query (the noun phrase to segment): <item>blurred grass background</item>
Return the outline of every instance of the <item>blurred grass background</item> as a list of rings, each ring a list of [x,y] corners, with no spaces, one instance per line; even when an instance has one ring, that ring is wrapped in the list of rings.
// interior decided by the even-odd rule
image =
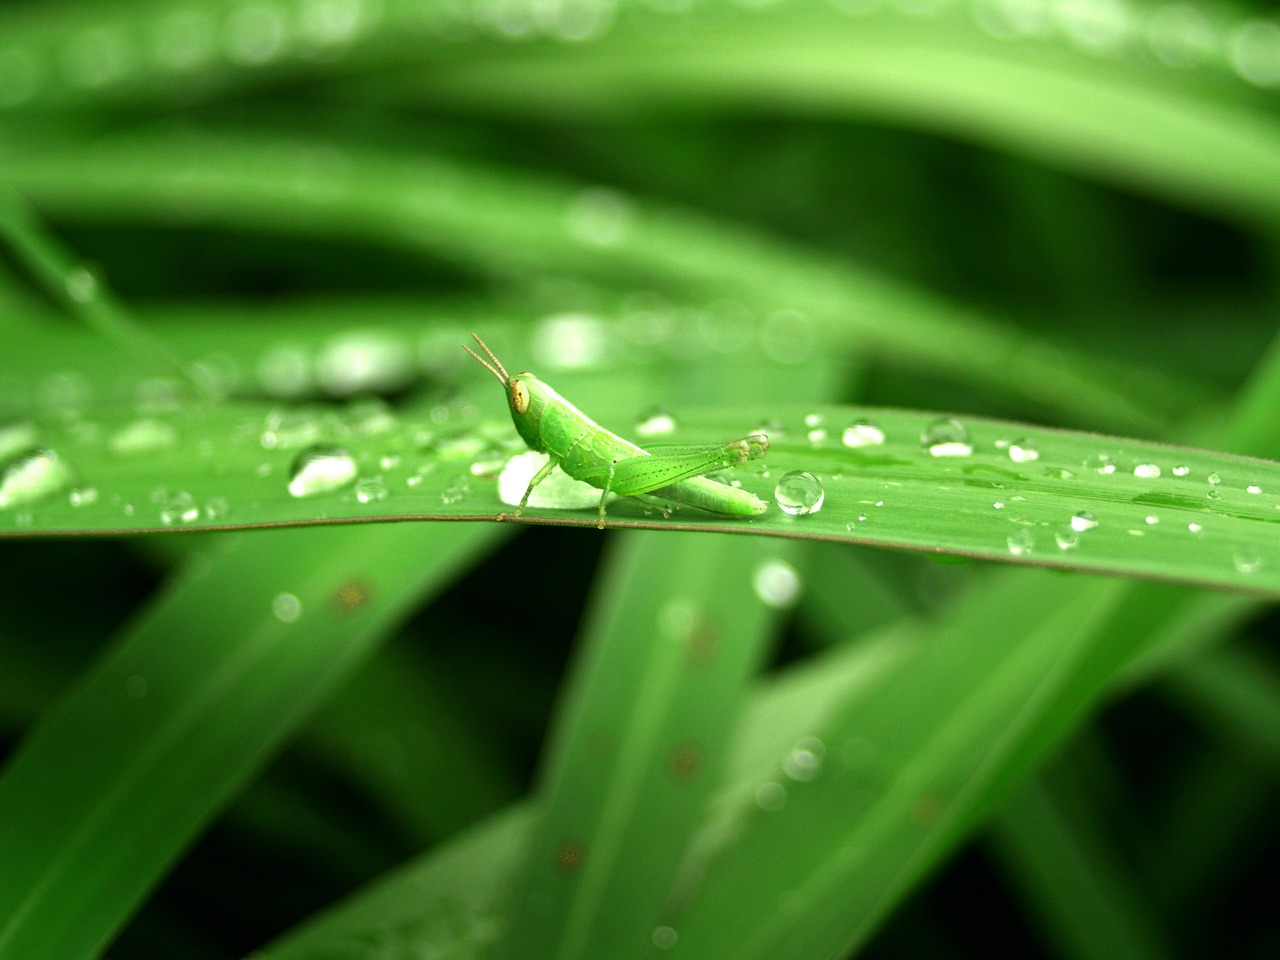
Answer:
[[[457,397],[464,331],[500,329],[524,366],[558,363],[584,405],[731,404],[750,396],[950,410],[1165,439],[1276,459],[1274,340],[1280,272],[1280,19],[1266,6],[1071,0],[356,0],[36,3],[0,5],[0,176],[99,280],[88,297],[41,277],[20,245],[0,251],[0,428],[100,405],[138,406],[169,389],[130,335],[103,338],[76,325],[107,308],[167,346],[221,396],[278,403],[380,396],[394,412],[441,409]],[[402,525],[122,540],[0,541],[0,892],[0,957],[236,957],[291,931],[341,897],[538,791],[537,825],[484,832],[485,907],[456,875],[388,894],[405,912],[429,898],[442,914],[299,940],[292,956],[745,957],[1276,956],[1280,938],[1269,896],[1280,736],[1274,610],[1249,598],[1001,570],[831,544],[722,546],[709,536],[596,537],[593,531]],[[576,370],[562,320],[590,316],[630,343],[638,370]],[[733,653],[704,675],[670,655],[668,636],[712,636]],[[751,583],[761,569],[784,571],[782,597]],[[808,866],[831,850],[852,852],[821,876]],[[367,331],[401,346],[369,360]]]

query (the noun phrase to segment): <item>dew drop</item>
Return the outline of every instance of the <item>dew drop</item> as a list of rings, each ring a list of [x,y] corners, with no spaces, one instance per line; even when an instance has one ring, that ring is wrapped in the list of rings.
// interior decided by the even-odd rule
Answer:
[[[1103,453],[1098,455],[1095,462],[1096,463],[1095,470],[1099,475],[1110,475],[1115,473],[1116,467],[1108,454]]]
[[[1158,525],[1160,521],[1157,515],[1151,514],[1153,515],[1147,515],[1144,519],[1145,523],[1150,526]]]
[[[557,509],[583,509],[599,505],[601,490],[574,479],[557,469],[542,481],[530,494],[527,506]],[[518,505],[534,475],[548,462],[547,455],[533,451],[527,451],[510,458],[502,469],[498,479],[498,494],[501,501],[510,506]]]
[[[798,573],[792,565],[781,559],[771,558],[759,564],[753,574],[752,583],[753,589],[758,599],[767,606],[776,609],[787,609],[795,605],[801,593],[801,581]]]
[[[543,367],[559,369],[589,369],[602,363],[608,351],[609,333],[601,318],[585,313],[563,313],[543,318],[536,324],[532,336],[532,350]]]
[[[1207,481],[1211,486],[1215,486],[1221,484],[1221,477],[1216,471],[1210,473],[1207,477]]]
[[[312,410],[279,408],[268,412],[260,438],[261,446],[265,449],[290,449],[312,444],[319,438],[322,428],[321,420],[318,414]]]
[[[1254,545],[1242,544],[1236,548],[1233,554],[1233,565],[1237,572],[1247,574],[1257,572],[1263,565],[1263,558],[1261,553]]]
[[[37,432],[34,424],[28,422],[20,421],[9,423],[0,424],[0,459],[6,458],[18,452],[32,448],[36,445],[37,437]]]
[[[1022,556],[1032,553],[1034,546],[1034,535],[1030,529],[1022,528],[1009,535],[1006,541],[1009,553],[1015,556]]]
[[[956,457],[967,456],[972,453],[972,447],[967,430],[963,424],[952,418],[938,418],[927,424],[921,435],[921,441],[924,448],[930,455],[937,457]]]
[[[1194,534],[1200,533],[1203,529],[1202,525],[1196,522],[1190,522],[1187,526],[1188,531]]]
[[[68,297],[76,303],[84,304],[94,299],[99,290],[99,282],[93,272],[86,268],[81,267],[73,270],[66,278],[65,287]]]
[[[671,927],[667,926],[660,926],[655,928],[652,934],[652,940],[653,944],[657,949],[664,950],[672,949],[676,945],[678,938],[677,931]]]
[[[883,429],[872,421],[863,419],[857,419],[848,424],[845,428],[842,435],[842,442],[844,446],[852,448],[867,446],[875,446],[884,444],[886,438]]]
[[[784,808],[787,798],[786,786],[774,781],[767,781],[757,788],[755,794],[755,802],[760,809],[769,812],[775,812]]]
[[[677,428],[677,422],[672,414],[662,409],[654,409],[635,423],[635,431],[638,435],[646,437],[659,436],[673,433]]]
[[[1039,452],[1033,441],[1026,438],[1021,438],[1010,443],[1008,449],[1009,458],[1014,462],[1026,462],[1039,460]]]
[[[357,500],[361,503],[370,503],[385,499],[388,495],[388,490],[382,476],[374,476],[358,480],[355,486],[355,493]]]
[[[1079,533],[1094,529],[1098,524],[1098,522],[1093,514],[1087,511],[1080,511],[1071,518],[1070,525],[1073,531]]]
[[[40,501],[68,487],[72,480],[72,471],[54,450],[34,449],[21,454],[9,460],[0,472],[0,509],[25,506]]]
[[[319,495],[340,490],[355,482],[358,470],[355,460],[342,448],[314,447],[302,452],[295,461],[291,471],[288,489],[291,495],[299,498]]]
[[[1190,468],[1185,465],[1177,465],[1172,468],[1172,473],[1174,476],[1179,478],[1188,476],[1190,472]]]
[[[169,490],[165,488],[158,488],[152,492],[151,499],[159,508],[159,520],[166,526],[184,525],[192,523],[200,518],[200,510],[192,494],[184,490]]]
[[[793,516],[803,516],[818,512],[822,507],[825,497],[825,492],[819,478],[806,471],[789,471],[780,478],[775,487],[774,493],[776,502],[782,511]]]
[[[817,778],[820,772],[825,754],[825,744],[819,739],[812,736],[800,739],[783,760],[783,770],[787,777],[798,782],[811,782]]]
[[[228,499],[222,496],[209,497],[205,504],[204,511],[206,518],[213,520],[219,519],[225,516],[229,513],[230,507]]]
[[[1075,549],[1079,543],[1079,534],[1073,529],[1068,529],[1055,532],[1055,541],[1060,550],[1068,550]]]
[[[292,593],[282,592],[274,597],[272,603],[272,612],[276,619],[284,623],[294,623],[300,618],[302,611],[302,605],[300,599]]]
[[[1146,479],[1152,479],[1159,478],[1162,472],[1159,466],[1153,463],[1143,463],[1134,467],[1133,473],[1135,477]]]
[[[992,505],[993,509],[1001,510],[1005,508],[1005,503],[1002,501],[994,501]]]
[[[87,506],[97,502],[99,495],[98,490],[93,487],[84,487],[71,490],[68,496],[69,501],[72,507],[77,507]]]
[[[1262,486],[1255,484],[1249,484],[1245,489],[1248,494],[1258,495],[1262,493]]]

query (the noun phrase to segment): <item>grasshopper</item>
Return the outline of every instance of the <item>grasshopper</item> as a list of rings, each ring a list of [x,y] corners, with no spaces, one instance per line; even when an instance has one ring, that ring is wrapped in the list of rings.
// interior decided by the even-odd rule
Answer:
[[[550,459],[532,478],[513,516],[520,517],[534,488],[558,466],[566,475],[602,490],[597,527],[604,528],[606,500],[611,494],[658,502],[669,516],[667,503],[675,502],[727,517],[750,517],[766,512],[768,504],[752,493],[705,478],[707,474],[765,456],[769,445],[768,435],[754,434],[722,444],[670,446],[653,454],[601,427],[534,374],[526,372],[512,376],[478,335],[472,334],[488,361],[464,344],[464,348],[503,384],[515,427],[530,449],[548,454]]]

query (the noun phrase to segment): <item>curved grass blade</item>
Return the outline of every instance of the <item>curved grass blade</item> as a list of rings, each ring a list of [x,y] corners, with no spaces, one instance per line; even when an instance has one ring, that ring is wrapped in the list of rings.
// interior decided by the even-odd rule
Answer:
[[[388,526],[368,529],[293,530],[228,538],[208,557],[194,557],[180,577],[28,735],[0,779],[0,954],[32,960],[71,960],[96,956],[203,825],[334,686],[351,673],[407,613],[496,537],[492,528]]]

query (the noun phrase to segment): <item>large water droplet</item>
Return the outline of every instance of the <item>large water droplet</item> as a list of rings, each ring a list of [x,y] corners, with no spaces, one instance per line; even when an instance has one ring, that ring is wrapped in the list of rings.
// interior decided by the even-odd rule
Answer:
[[[1039,453],[1033,441],[1026,438],[1021,438],[1011,442],[1008,447],[1008,455],[1011,460],[1019,463],[1033,461],[1039,459]]]
[[[600,490],[570,477],[557,468],[531,492],[527,506],[557,509],[582,509],[597,506],[601,495]],[[498,481],[498,492],[501,502],[511,506],[518,505],[534,475],[547,463],[547,455],[531,451],[527,451],[510,458],[500,473]]]
[[[1157,465],[1153,463],[1144,463],[1136,465],[1133,472],[1135,477],[1146,479],[1152,479],[1159,478],[1162,473],[1161,468]]]
[[[761,563],[754,572],[752,582],[753,589],[757,597],[766,605],[776,609],[786,609],[794,606],[800,596],[801,584],[800,578],[794,567],[781,559],[773,558]]]
[[[1072,529],[1077,532],[1084,532],[1095,528],[1099,523],[1091,512],[1085,511],[1080,511],[1071,518],[1070,524]]]
[[[814,475],[806,471],[789,471],[780,478],[775,487],[774,493],[776,502],[782,511],[793,516],[803,516],[818,512],[823,505],[825,494],[821,481]]]
[[[299,455],[293,466],[288,487],[289,493],[296,497],[309,497],[337,491],[355,482],[359,470],[352,456],[340,448],[315,447],[305,451]]]
[[[1006,541],[1009,553],[1015,556],[1023,556],[1031,553],[1034,548],[1034,534],[1030,529],[1022,528],[1010,534]]]
[[[68,487],[72,480],[72,471],[54,450],[38,449],[28,451],[10,459],[0,472],[0,509],[24,506],[37,502]]]
[[[973,453],[967,430],[963,424],[952,418],[938,418],[927,424],[921,435],[921,441],[924,448],[930,455],[937,457],[950,457],[967,456]]]
[[[1257,572],[1263,565],[1263,557],[1258,548],[1250,544],[1242,544],[1237,547],[1233,554],[1233,566],[1238,572],[1246,574]]]
[[[881,445],[885,442],[885,434],[882,428],[872,421],[863,419],[858,419],[851,422],[844,430],[842,436],[843,445],[852,448]]]

